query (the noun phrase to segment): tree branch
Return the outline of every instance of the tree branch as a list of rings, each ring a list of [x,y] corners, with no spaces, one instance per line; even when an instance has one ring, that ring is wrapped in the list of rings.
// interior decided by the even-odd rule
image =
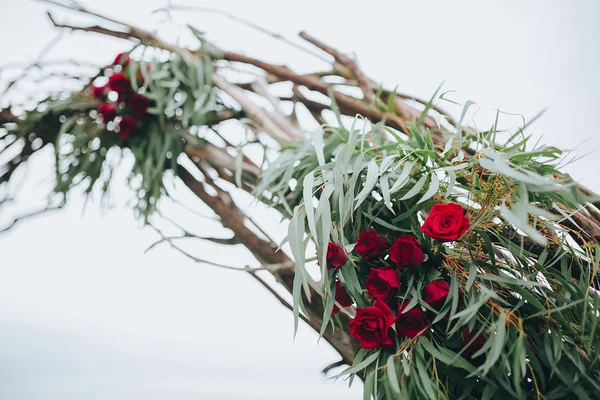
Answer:
[[[209,195],[204,188],[205,183],[196,180],[185,168],[181,167],[179,171],[179,176],[188,187],[193,192],[221,218],[223,226],[233,231],[235,235],[257,259],[262,265],[291,263],[292,261],[285,253],[277,250],[276,244],[260,238],[244,224],[244,215],[237,207],[229,194],[214,186],[213,187],[218,193],[214,196]],[[323,336],[340,354],[347,364],[351,364],[358,350],[358,345],[356,341],[346,330],[338,329],[335,335],[328,329]],[[311,302],[305,301],[305,308],[308,314],[308,324],[318,332],[322,324],[323,306],[322,299],[317,294],[313,293]],[[276,280],[281,284],[291,293],[293,289],[294,273],[293,269],[278,269],[272,272]],[[345,318],[347,323],[347,317],[339,316]]]

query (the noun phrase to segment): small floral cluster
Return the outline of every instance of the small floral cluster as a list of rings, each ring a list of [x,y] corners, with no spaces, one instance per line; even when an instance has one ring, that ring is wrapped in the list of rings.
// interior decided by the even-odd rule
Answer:
[[[131,62],[130,58],[124,53],[120,53],[115,59],[113,63],[114,66],[120,66],[122,72],[114,72],[110,75],[106,84],[101,86],[92,85],[92,96],[102,102],[99,106],[97,110],[102,119],[102,123],[114,122],[115,131],[120,138],[124,140],[129,139],[138,132],[139,125],[140,121],[146,116],[150,105],[150,99],[142,94],[135,91],[132,85],[130,73],[135,73],[137,81],[143,84],[144,78],[139,70],[132,72],[129,66]],[[109,101],[108,94],[110,91],[115,92],[117,96],[117,101]]]
[[[401,272],[421,267],[427,259],[422,245],[414,235],[402,235],[392,242],[389,237],[381,235],[374,230],[363,230],[359,235],[354,250],[370,269],[365,281],[365,288],[369,296],[374,302],[371,307],[357,308],[355,318],[349,323],[350,333],[359,340],[362,348],[369,349],[380,347],[390,349],[395,347],[394,336],[413,338],[427,333],[437,312],[441,311],[447,299],[450,288],[448,283],[442,279],[423,284],[422,299],[429,307],[424,308],[416,303],[405,300],[396,301],[401,291]],[[457,203],[435,204],[421,227],[421,231],[432,239],[442,242],[454,241],[464,235],[469,228],[471,222],[464,215],[463,208]],[[346,264],[348,258],[346,250],[334,243],[329,243],[327,254],[327,269],[339,269]],[[462,338],[465,346],[469,345],[465,354],[470,356],[483,346],[482,337],[472,335],[470,331],[465,331]],[[336,281],[335,301],[343,307],[350,307],[354,302],[340,281]],[[339,308],[334,306],[332,314],[339,312]],[[397,310],[395,317],[393,309]]]

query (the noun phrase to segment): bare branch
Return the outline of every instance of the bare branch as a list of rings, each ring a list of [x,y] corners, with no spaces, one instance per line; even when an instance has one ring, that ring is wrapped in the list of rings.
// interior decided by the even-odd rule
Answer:
[[[218,87],[229,95],[239,103],[247,116],[255,121],[260,125],[271,135],[276,139],[287,141],[292,141],[297,140],[303,135],[298,131],[293,131],[289,132],[283,129],[261,108],[249,99],[243,89],[230,83],[219,75],[217,74],[213,74],[213,83]]]
[[[55,21],[50,12],[46,13],[56,28],[67,28],[76,31],[80,31],[97,33],[130,41],[136,39],[147,44],[173,52],[176,51],[176,47],[165,42],[164,42],[151,33],[142,30],[124,23],[117,23],[127,28],[127,31],[119,31],[102,27],[98,25],[90,26],[79,26],[59,23]]]
[[[163,242],[169,243],[171,247],[187,257],[188,258],[197,263],[201,263],[225,269],[237,271],[245,271],[247,268],[242,268],[232,267],[228,265],[222,264],[207,260],[196,257],[187,252],[175,244],[173,241],[174,238],[165,236],[160,229],[156,228],[152,223],[148,225],[153,229],[160,235],[162,239],[157,242],[149,247],[145,252],[145,253],[157,244]]]
[[[291,259],[281,251],[277,251],[276,245],[259,237],[244,224],[244,215],[237,207],[228,193],[218,190],[215,196],[208,195],[204,187],[205,183],[197,181],[185,168],[179,168],[179,176],[186,185],[206,204],[217,214],[220,215],[224,227],[231,229],[240,240],[252,253],[263,266],[271,264],[270,270],[274,269],[272,265],[291,265]],[[323,336],[340,354],[347,363],[351,364],[358,349],[356,340],[345,330],[339,329],[334,334],[328,329]],[[311,302],[305,301],[305,308],[308,314],[308,323],[315,331],[320,331],[323,312],[323,304],[320,296],[314,295]],[[272,271],[275,278],[280,283],[291,293],[293,288],[294,271],[292,267]]]
[[[14,226],[21,221],[28,219],[50,211],[55,211],[61,209],[62,205],[57,206],[53,206],[48,205],[45,208],[28,213],[20,216],[14,219],[4,228],[0,229],[0,233],[3,233],[9,230]]]
[[[370,79],[368,79],[359,67],[355,59],[353,59],[343,54],[313,37],[306,32],[299,32],[299,36],[310,43],[329,54],[340,64],[349,69],[357,80],[358,84],[362,91],[365,99],[369,103],[374,104],[372,89],[373,85]]]
[[[273,295],[281,304],[289,310],[293,312],[293,308],[291,304],[285,300],[282,296],[257,274],[250,271],[250,275],[255,279]],[[304,314],[300,313],[299,316],[302,320],[310,326],[311,322]]]
[[[127,28],[131,31],[138,35],[149,37],[154,37],[153,33],[132,26],[128,24],[118,20],[113,19],[101,14],[94,12],[83,7],[79,2],[72,0],[67,4],[58,1],[50,0],[37,0],[37,1],[50,4],[54,6],[65,8],[69,10],[85,14],[96,17],[117,25],[120,25]]]
[[[221,10],[208,7],[200,7],[170,4],[166,7],[161,9],[155,10],[155,12],[162,11],[170,11],[172,10],[177,11],[210,13],[220,15],[242,24],[282,42],[298,50],[310,55],[327,63],[330,63],[330,60],[318,53],[311,51],[311,49],[304,47],[288,39],[279,33],[274,32],[252,22]]]

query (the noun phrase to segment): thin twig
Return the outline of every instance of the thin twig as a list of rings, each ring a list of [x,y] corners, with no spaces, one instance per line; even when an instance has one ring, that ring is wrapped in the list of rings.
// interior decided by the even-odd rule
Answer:
[[[209,238],[205,238],[193,235],[172,236],[172,237],[167,236],[158,228],[151,223],[148,225],[159,234],[161,238],[146,249],[143,253],[146,253],[157,245],[166,242],[174,249],[193,261],[197,263],[201,263],[224,269],[236,271],[245,271],[253,274],[259,271],[267,271],[274,273],[286,269],[291,269],[295,266],[294,262],[290,261],[274,264],[264,264],[258,267],[252,267],[248,266],[240,267],[233,267],[229,265],[222,264],[197,257],[184,250],[180,247],[176,245],[173,241],[177,239],[188,238],[194,238],[211,240]]]
[[[150,223],[149,226],[154,230],[161,236],[162,240],[159,240],[156,244],[164,241],[168,243],[171,247],[187,257],[193,261],[197,263],[201,263],[206,264],[213,266],[230,270],[239,271],[243,271],[247,268],[240,268],[218,263],[211,261],[203,259],[197,257],[192,255],[178,246],[173,242],[172,238],[165,236],[162,231]],[[155,245],[152,245],[147,251]]]
[[[14,226],[19,222],[36,216],[50,211],[55,211],[61,209],[61,206],[47,206],[45,208],[25,214],[13,219],[14,220],[5,227],[1,229],[0,228],[0,233],[6,232]]]
[[[157,12],[165,10],[210,13],[220,15],[242,24],[282,42],[294,48],[329,64],[332,61],[318,53],[314,52],[310,49],[302,46],[288,39],[279,33],[274,32],[267,29],[250,21],[221,10],[208,7],[203,7],[189,6],[169,4],[167,7],[160,9],[154,11]]]
[[[274,108],[275,112],[269,114],[272,120],[283,129],[289,132],[293,132],[295,136],[302,137],[302,133],[298,126],[294,125],[286,116],[281,107],[280,99],[270,93],[266,81],[263,77],[259,77],[256,81],[251,84],[251,88],[254,92],[267,100]]]
[[[271,135],[280,140],[291,141],[299,139],[301,134],[298,132],[288,132],[283,129],[262,109],[248,97],[244,90],[230,83],[219,75],[215,73],[212,78],[214,84],[229,95],[240,104],[246,115],[258,123]]]
[[[293,308],[291,304],[287,301],[274,289],[259,276],[256,273],[250,272],[250,275],[260,283],[264,287],[284,306],[288,309],[293,312]],[[305,315],[300,312],[299,317],[311,327],[311,323]]]
[[[51,5],[64,8],[73,11],[93,16],[106,21],[132,29],[134,29],[138,32],[149,36],[153,36],[152,33],[146,31],[138,28],[135,28],[128,24],[123,22],[92,11],[87,9],[82,6],[79,2],[71,0],[69,5],[58,1],[50,0],[36,0],[43,3],[47,3]]]
[[[366,76],[359,67],[355,59],[353,59],[345,55],[328,45],[313,37],[306,32],[302,31],[299,36],[313,45],[329,54],[340,64],[349,69],[358,81],[358,84],[363,93],[365,101],[371,104],[374,103],[372,92],[372,81],[366,77]]]

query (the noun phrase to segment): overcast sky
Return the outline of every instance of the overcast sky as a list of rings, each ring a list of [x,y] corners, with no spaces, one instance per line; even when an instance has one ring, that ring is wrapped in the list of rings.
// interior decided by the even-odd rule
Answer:
[[[87,204],[76,194],[64,210],[24,222],[0,238],[0,397],[4,399],[333,399],[360,398],[360,384],[348,391],[346,382],[325,380],[319,370],[337,360],[335,352],[307,327],[301,327],[294,343],[292,316],[267,292],[244,274],[196,265],[164,246],[143,254],[157,236],[149,229],[143,229],[126,206],[129,192],[123,188],[117,189],[113,209],[102,214],[96,204]],[[443,80],[445,90],[455,90],[453,98],[460,101],[473,100],[482,107],[475,124],[496,108],[530,117],[549,106],[546,115],[530,131],[545,143],[569,149],[581,144],[579,154],[591,154],[567,169],[577,180],[600,192],[598,150],[600,136],[596,130],[600,66],[597,22],[599,2],[589,1],[335,1],[198,1],[186,3],[221,8],[293,39],[301,29],[344,51],[355,51],[366,74],[390,87],[422,97],[429,97]],[[50,6],[26,0],[0,0],[1,63],[32,61],[57,33],[44,15]],[[221,47],[306,70],[320,65],[302,53],[225,18],[203,13],[176,13],[177,22],[191,22]],[[104,64],[129,46],[127,42],[80,34],[66,35],[45,58],[73,58]],[[158,32],[172,41],[176,32],[151,11],[165,5],[165,1],[100,0],[85,2],[91,8]],[[52,166],[50,153],[34,158],[27,185],[16,208],[26,211],[41,203]],[[193,252],[234,265],[246,265],[249,256],[242,250],[196,244]],[[202,231],[221,235],[217,225],[192,216],[186,222]],[[56,9],[57,19],[81,23],[81,17]],[[248,208],[248,199],[241,199],[248,210],[264,222],[268,216],[264,210]],[[182,189],[180,197],[197,210],[205,209]],[[0,220],[5,222],[16,209],[0,210]],[[270,226],[276,235],[282,235],[280,227]]]

